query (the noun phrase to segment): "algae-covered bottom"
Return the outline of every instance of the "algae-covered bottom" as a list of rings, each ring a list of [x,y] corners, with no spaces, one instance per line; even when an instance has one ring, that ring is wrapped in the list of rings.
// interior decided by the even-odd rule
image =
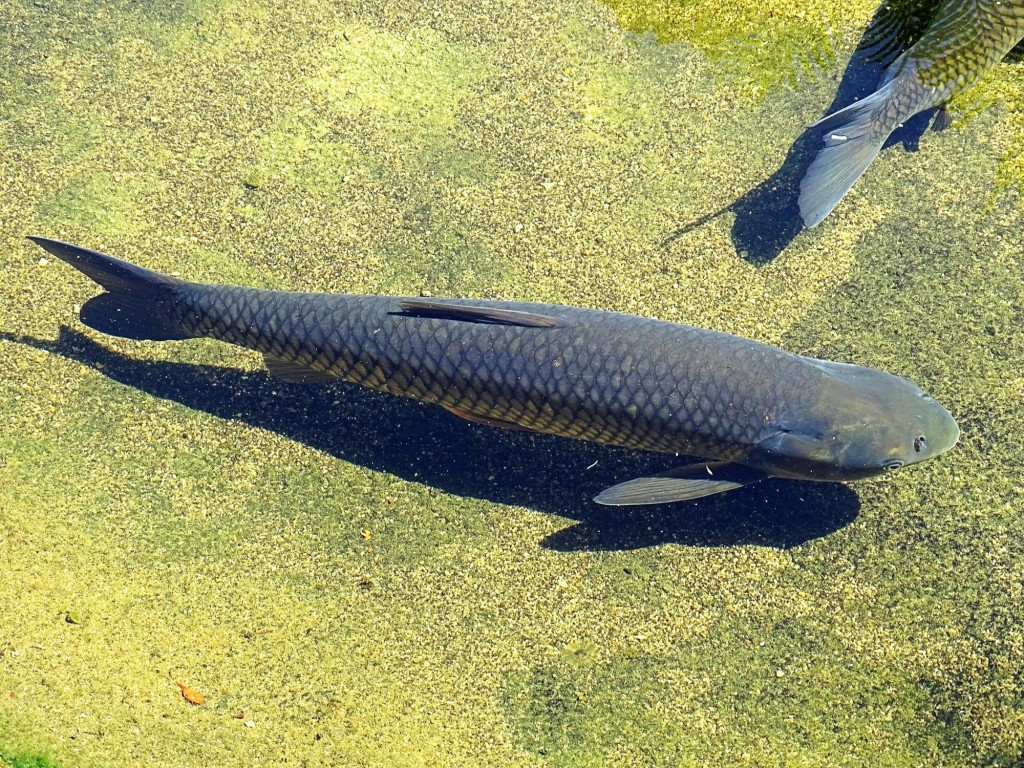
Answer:
[[[731,232],[732,210],[670,240],[669,235],[744,196],[775,173],[797,135],[829,105],[839,64],[795,69],[801,88],[730,64],[728,35],[715,51],[621,31],[609,9],[589,2],[401,4],[248,3],[13,3],[3,24],[0,235],[4,287],[0,316],[0,763],[61,766],[154,765],[1012,765],[1024,750],[1024,702],[1019,435],[1024,432],[1020,204],[1013,192],[991,193],[1011,139],[999,110],[922,141],[921,153],[887,150],[829,220],[759,266]],[[40,232],[102,248],[189,279],[328,292],[480,297],[589,306],[718,329],[810,355],[867,365],[910,377],[951,408],[964,437],[944,458],[860,485],[764,484],[692,504],[633,512],[600,510],[588,498],[615,479],[666,468],[656,457],[473,426],[419,405],[345,388],[313,392],[272,381],[250,354],[196,341],[163,345],[103,339],[78,325],[76,308],[94,294],[22,238]],[[796,4],[771,3],[792,32]],[[853,27],[836,31],[840,53],[857,41]],[[850,7],[865,24],[873,3]],[[204,697],[193,705],[178,683]]]

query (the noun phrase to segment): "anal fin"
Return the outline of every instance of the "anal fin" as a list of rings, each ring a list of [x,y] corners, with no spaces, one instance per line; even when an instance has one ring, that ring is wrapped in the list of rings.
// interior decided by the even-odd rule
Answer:
[[[338,382],[338,378],[326,372],[311,368],[295,361],[284,360],[265,353],[264,362],[269,373],[276,378],[291,383],[317,383]]]
[[[937,110],[932,123],[932,130],[935,132],[940,132],[945,130],[951,126],[955,121],[956,117],[953,113],[948,104],[942,104]]]
[[[507,429],[526,430],[526,428],[514,422],[509,421],[493,417],[476,414],[470,412],[456,407],[444,405],[443,407],[451,413],[461,418],[471,422],[488,426]]]
[[[690,465],[654,476],[638,478],[613,486],[603,491],[594,498],[595,503],[614,506],[661,504],[696,499],[738,488],[768,477],[768,473],[740,464],[725,462],[704,462]]]

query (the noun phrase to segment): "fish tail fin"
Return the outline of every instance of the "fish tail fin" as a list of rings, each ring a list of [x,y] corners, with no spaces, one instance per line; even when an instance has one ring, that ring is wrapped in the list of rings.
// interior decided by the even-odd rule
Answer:
[[[801,217],[806,227],[814,227],[830,213],[877,156],[886,140],[898,122],[886,125],[880,121],[881,108],[895,95],[898,81],[892,81],[871,95],[818,121],[811,126],[826,129],[825,146],[810,165],[800,185],[799,206]]]
[[[100,332],[124,338],[143,340],[165,340],[190,338],[191,334],[186,333],[161,309],[159,299],[167,294],[168,287],[184,284],[181,280],[146,269],[93,250],[42,237],[28,237],[46,251],[74,267],[108,291],[94,297],[85,303],[80,312],[80,318],[84,324]]]

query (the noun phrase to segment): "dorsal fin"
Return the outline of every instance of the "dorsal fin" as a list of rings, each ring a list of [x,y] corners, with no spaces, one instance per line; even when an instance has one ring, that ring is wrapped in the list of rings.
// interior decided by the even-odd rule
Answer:
[[[429,300],[407,299],[401,301],[401,314],[410,317],[435,318],[469,322],[539,328],[557,328],[565,326],[565,321],[557,317],[524,311],[504,309],[495,307],[466,305],[453,303],[442,300]]]

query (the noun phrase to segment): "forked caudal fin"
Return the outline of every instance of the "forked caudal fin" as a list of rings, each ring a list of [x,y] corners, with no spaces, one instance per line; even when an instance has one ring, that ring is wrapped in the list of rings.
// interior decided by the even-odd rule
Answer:
[[[879,108],[892,97],[897,84],[894,80],[868,97],[822,119],[812,126],[828,129],[824,139],[825,145],[811,164],[800,184],[799,209],[804,225],[809,228],[816,226],[831,212],[877,156],[894,125],[887,130],[876,121]]]
[[[108,291],[87,301],[80,311],[80,319],[89,327],[106,334],[132,339],[165,340],[191,338],[167,317],[162,314],[156,301],[167,288],[184,283],[179,279],[148,270],[97,251],[42,237],[28,237],[48,252],[79,270]]]

